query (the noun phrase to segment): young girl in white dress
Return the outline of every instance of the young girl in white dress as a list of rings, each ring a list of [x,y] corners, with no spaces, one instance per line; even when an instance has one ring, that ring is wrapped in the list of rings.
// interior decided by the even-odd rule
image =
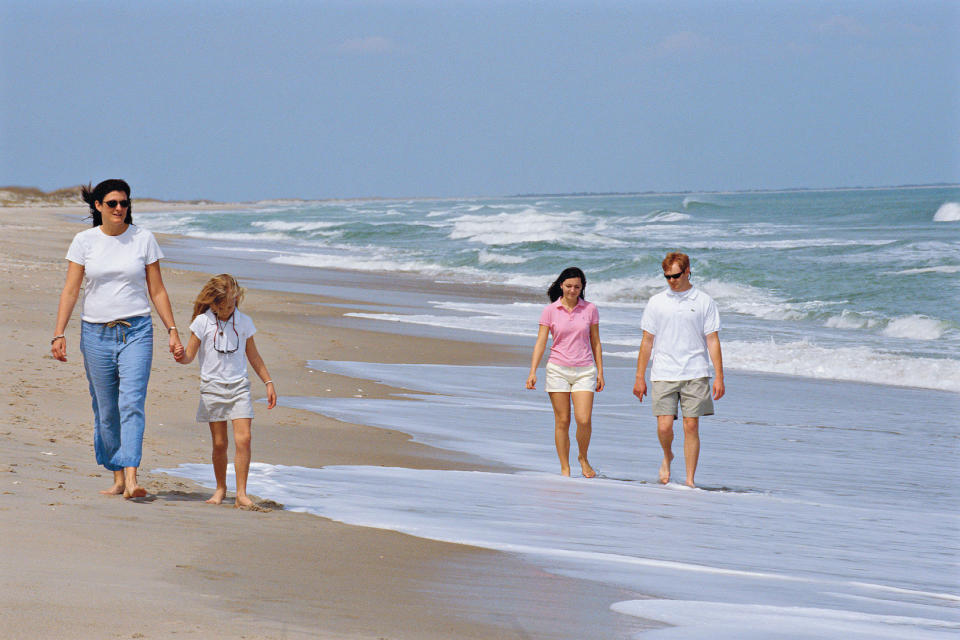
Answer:
[[[257,349],[253,336],[256,330],[252,320],[237,308],[245,292],[230,274],[220,274],[210,279],[204,286],[195,301],[189,342],[177,359],[182,364],[189,364],[199,354],[201,371],[200,394],[197,421],[209,423],[212,439],[212,458],[217,486],[208,503],[221,504],[227,493],[226,476],[228,438],[227,421],[232,420],[235,444],[236,508],[254,508],[254,502],[245,494],[251,456],[251,428],[253,413],[247,369],[248,362],[266,386],[268,410],[276,406],[275,386]]]

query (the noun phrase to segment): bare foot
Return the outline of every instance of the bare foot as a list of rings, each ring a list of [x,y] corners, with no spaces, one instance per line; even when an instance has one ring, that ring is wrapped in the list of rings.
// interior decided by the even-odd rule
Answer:
[[[226,493],[226,489],[221,489],[217,488],[212,496],[204,502],[211,504],[221,504],[225,497]]]
[[[123,483],[115,484],[108,489],[99,491],[101,494],[108,495],[119,495],[124,494],[124,490],[125,486]]]
[[[561,469],[561,475],[565,477],[570,477],[570,474],[571,475],[569,466],[562,466]]]
[[[238,496],[234,507],[245,511],[266,512],[272,512],[271,508],[256,504],[246,496]]]
[[[597,475],[595,470],[594,470],[585,457],[578,457],[582,470],[582,474],[584,478],[593,478]]]
[[[136,498],[141,498],[147,496],[147,491],[142,487],[135,485],[132,489],[128,490],[124,490],[123,494],[125,499]]]
[[[685,483],[686,486],[692,488],[696,488],[696,486],[693,481],[692,479],[688,479]]]
[[[668,484],[670,480],[670,469],[673,456],[671,453],[669,457],[665,456],[661,465],[659,472],[659,482],[662,484]]]

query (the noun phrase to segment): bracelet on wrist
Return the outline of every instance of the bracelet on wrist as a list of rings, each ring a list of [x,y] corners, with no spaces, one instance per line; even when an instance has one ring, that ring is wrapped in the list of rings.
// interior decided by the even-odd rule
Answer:
[[[177,327],[175,326],[171,326],[167,328],[168,334],[175,330],[177,330]]]
[[[273,382],[272,380],[268,380],[263,383],[266,385],[273,384]]]
[[[65,339],[65,335],[63,334],[59,334],[61,335],[54,336],[51,341],[51,345],[59,339]]]

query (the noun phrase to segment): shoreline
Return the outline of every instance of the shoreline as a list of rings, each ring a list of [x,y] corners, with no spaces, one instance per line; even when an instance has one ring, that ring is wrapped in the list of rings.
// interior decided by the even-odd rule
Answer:
[[[63,253],[80,226],[61,225],[64,216],[85,217],[74,208],[1,207],[0,269],[7,277],[1,321],[11,338],[6,359],[12,399],[0,411],[0,434],[10,457],[0,480],[6,480],[0,503],[0,521],[10,534],[9,555],[3,560],[3,605],[17,634],[101,637],[103,619],[117,620],[116,637],[165,635],[174,632],[201,636],[409,638],[565,637],[603,628],[636,628],[637,621],[608,610],[609,603],[638,597],[637,593],[546,573],[511,555],[339,523],[294,512],[249,513],[202,503],[208,492],[189,482],[149,471],[186,462],[209,463],[209,432],[193,421],[198,373],[174,362],[156,333],[141,481],[151,495],[139,504],[97,494],[110,475],[93,462],[88,394],[77,343],[80,304],[67,328],[68,363],[54,362],[46,346],[64,274]],[[428,360],[452,363],[517,362],[518,352],[484,344],[465,357],[462,341],[397,335],[370,330],[341,315],[355,301],[251,288],[244,306],[259,327],[259,348],[282,395],[354,395],[357,379],[308,373],[305,357],[405,362]],[[504,469],[503,465],[413,442],[406,433],[338,422],[307,411],[279,407],[269,412],[258,402],[252,458],[257,462],[318,467],[357,464],[445,469]],[[180,326],[207,275],[164,262],[163,275]],[[363,381],[363,393],[379,397],[398,389]],[[104,597],[91,603],[87,585],[103,585]],[[576,604],[559,613],[552,608],[558,600]],[[127,568],[118,576],[113,559]],[[264,396],[256,380],[253,397]],[[231,612],[228,620],[212,612]]]

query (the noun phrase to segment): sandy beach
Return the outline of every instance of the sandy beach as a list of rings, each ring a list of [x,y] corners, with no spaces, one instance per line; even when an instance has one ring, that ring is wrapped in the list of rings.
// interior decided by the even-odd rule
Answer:
[[[98,494],[110,484],[109,472],[95,465],[92,447],[92,415],[79,347],[79,303],[67,330],[68,363],[52,360],[48,345],[65,270],[64,253],[84,214],[82,207],[0,207],[0,270],[4,280],[0,322],[7,339],[3,360],[7,391],[0,415],[0,435],[5,455],[0,467],[0,525],[5,544],[0,559],[0,619],[3,637],[120,638],[205,637],[290,638],[557,638],[581,636],[598,627],[611,630],[638,624],[608,610],[609,603],[639,595],[551,574],[502,553],[425,540],[383,530],[349,526],[311,515],[286,511],[250,512],[204,504],[208,489],[149,470],[188,462],[209,463],[210,430],[195,422],[197,370],[174,363],[158,333],[147,403],[148,421],[140,479],[151,495],[135,502]],[[464,348],[464,343],[359,330],[348,321],[331,323],[352,307],[349,300],[249,289],[244,307],[258,325],[257,343],[282,396],[382,396],[391,388],[340,376],[306,372],[305,356],[387,362],[522,363],[528,355],[495,346]],[[405,433],[340,422],[307,411],[257,404],[253,443],[253,461],[315,467],[342,463],[442,469],[486,469],[492,465],[462,454],[413,443]],[[179,326],[187,327],[191,301],[208,275],[163,261],[163,273]],[[264,397],[262,384],[254,382],[254,398]]]

